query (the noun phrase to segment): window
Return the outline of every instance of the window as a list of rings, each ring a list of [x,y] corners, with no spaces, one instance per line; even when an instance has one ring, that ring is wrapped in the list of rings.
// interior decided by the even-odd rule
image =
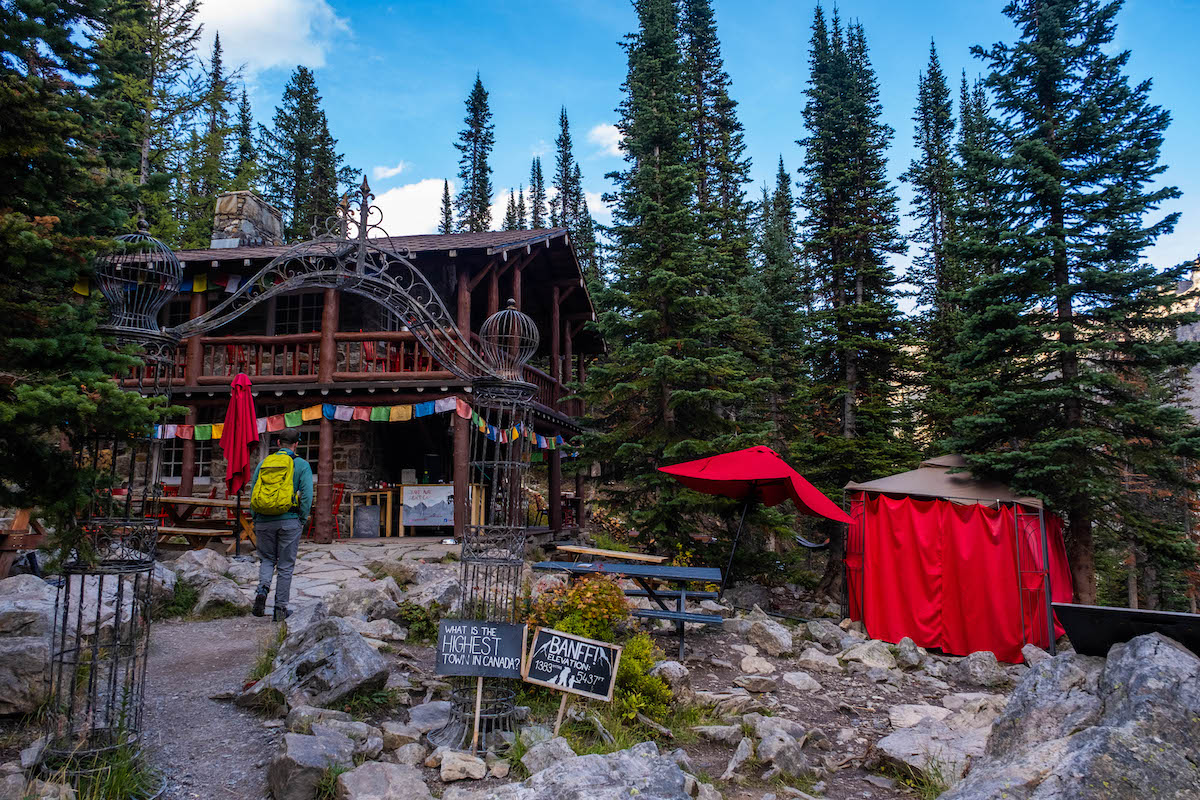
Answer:
[[[296,450],[296,455],[308,462],[314,469],[317,463],[319,452],[319,428],[300,428],[300,438]]]
[[[275,316],[275,334],[279,335],[315,332],[319,330],[323,307],[323,293],[307,293],[280,296],[277,300]]]
[[[163,440],[162,453],[162,477],[170,482],[177,482],[182,476],[183,454],[184,440],[177,438]],[[207,481],[211,475],[212,453],[212,440],[195,441],[195,479]]]
[[[185,295],[180,298],[173,299],[166,304],[160,313],[160,325],[165,328],[174,328],[190,320],[190,299]]]

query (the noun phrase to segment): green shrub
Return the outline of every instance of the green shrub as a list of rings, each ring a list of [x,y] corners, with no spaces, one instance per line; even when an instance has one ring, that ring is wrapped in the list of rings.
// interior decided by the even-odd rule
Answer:
[[[610,642],[616,642],[618,627],[630,618],[629,604],[615,578],[602,575],[588,575],[572,583],[554,587],[541,594],[533,603],[529,618],[530,628],[541,626],[588,638]]]
[[[247,676],[247,682],[254,682],[262,679],[273,671],[275,659],[282,644],[288,633],[286,623],[277,626],[279,627],[264,639],[250,671]]]
[[[404,602],[399,607],[398,624],[407,629],[407,636],[406,641],[412,643],[426,643],[436,641],[438,633],[438,625],[441,618],[441,610],[436,603],[427,608],[410,602]]]
[[[326,768],[315,786],[314,800],[335,800],[337,793],[337,781],[339,776],[344,773],[350,771],[350,768],[342,766],[331,766]]]
[[[590,535],[595,548],[621,552],[631,552],[632,548],[628,543],[602,531],[598,531]]]
[[[662,720],[671,713],[673,693],[663,679],[649,674],[655,663],[663,659],[663,655],[647,633],[640,633],[625,642],[618,669],[614,699],[622,716],[627,719],[634,719],[639,712],[652,719]]]
[[[191,614],[199,600],[199,591],[182,581],[177,581],[172,599],[167,603],[158,605],[152,610],[153,619],[167,619],[185,617]]]

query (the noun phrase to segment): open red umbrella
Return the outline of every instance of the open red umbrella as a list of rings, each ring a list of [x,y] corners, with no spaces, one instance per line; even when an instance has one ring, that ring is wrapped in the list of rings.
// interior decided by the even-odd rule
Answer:
[[[851,519],[841,508],[815,488],[773,450],[763,445],[733,452],[659,468],[663,472],[671,475],[688,488],[704,493],[744,500],[743,510],[722,583],[722,592],[727,581],[746,515],[751,505],[758,502],[766,506],[778,505],[790,499],[802,514],[818,516],[849,524]]]
[[[253,471],[252,463],[249,451],[251,446],[259,441],[256,416],[249,377],[242,372],[232,379],[230,401],[226,412],[220,444],[226,460],[226,475],[227,497],[234,494],[237,498],[236,518],[241,523],[241,491],[249,481]],[[235,537],[235,553],[240,551],[240,532]]]

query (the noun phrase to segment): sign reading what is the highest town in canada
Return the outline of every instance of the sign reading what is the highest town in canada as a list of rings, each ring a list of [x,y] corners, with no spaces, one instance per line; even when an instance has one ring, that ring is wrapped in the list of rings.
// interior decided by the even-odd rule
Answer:
[[[480,620],[443,619],[439,625],[435,672],[440,675],[521,678],[525,652],[526,624],[497,623]]]
[[[589,639],[546,628],[536,628],[533,643],[523,679],[530,683],[609,702],[612,700],[622,647],[613,644]]]

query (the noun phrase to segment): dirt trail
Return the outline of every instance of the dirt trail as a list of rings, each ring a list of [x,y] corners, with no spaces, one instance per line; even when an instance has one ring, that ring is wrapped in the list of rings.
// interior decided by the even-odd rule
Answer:
[[[259,800],[267,797],[266,767],[276,746],[278,731],[263,727],[263,720],[224,701],[213,701],[209,696],[239,688],[264,639],[274,630],[268,618],[247,617],[200,622],[159,622],[152,629],[144,727],[150,758],[168,777],[168,788],[163,800],[227,798],[231,800]]]

